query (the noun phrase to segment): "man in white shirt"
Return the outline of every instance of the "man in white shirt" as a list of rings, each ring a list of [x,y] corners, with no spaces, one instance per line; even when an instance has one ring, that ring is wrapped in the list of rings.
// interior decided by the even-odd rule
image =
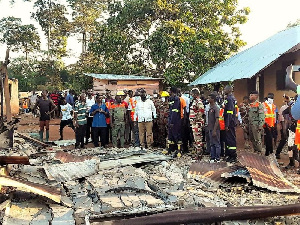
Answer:
[[[36,103],[38,98],[37,99],[37,95],[34,90],[33,92],[32,90],[32,93],[30,97],[30,105],[31,111],[33,115],[36,115],[36,110],[34,110],[34,107]]]
[[[65,99],[62,99],[61,110],[62,118],[60,124],[60,139],[58,140],[63,140],[63,131],[64,127],[68,125],[70,127],[74,130],[75,133],[75,128],[73,124],[72,115],[73,110],[72,106],[68,103],[67,103]]]
[[[149,148],[153,143],[152,129],[153,125],[153,118],[156,119],[156,109],[152,100],[146,98],[146,91],[142,89],[141,92],[141,101],[138,101],[136,105],[134,117],[134,121],[138,121],[139,135],[140,144],[141,148],[145,148],[146,144]],[[143,143],[145,138],[145,131],[146,133],[146,143],[145,143]]]
[[[93,118],[89,112],[91,108],[95,104],[95,98],[94,98],[92,89],[89,89],[87,92],[86,102],[87,112],[88,117],[87,117],[86,134],[86,138],[85,143],[87,146],[89,138],[91,137],[93,142],[93,130],[92,126]]]

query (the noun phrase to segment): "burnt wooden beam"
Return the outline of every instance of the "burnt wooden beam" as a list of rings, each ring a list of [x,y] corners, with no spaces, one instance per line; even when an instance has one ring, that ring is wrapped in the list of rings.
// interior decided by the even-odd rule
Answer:
[[[61,190],[54,187],[43,185],[35,183],[20,179],[6,176],[1,176],[0,174],[0,189],[2,185],[3,186],[15,187],[16,188],[23,191],[29,192],[43,196],[44,196],[58,203],[62,202],[61,201]]]
[[[0,165],[15,164],[19,164],[30,165],[28,156],[0,156]]]

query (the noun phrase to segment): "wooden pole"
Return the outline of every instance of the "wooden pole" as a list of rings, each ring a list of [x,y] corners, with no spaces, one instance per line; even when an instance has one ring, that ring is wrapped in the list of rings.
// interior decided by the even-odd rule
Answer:
[[[6,112],[7,122],[10,122],[12,118],[11,112],[10,99],[9,87],[8,80],[7,66],[9,63],[9,49],[7,49],[4,63],[2,64],[1,71],[2,75],[3,73],[4,79],[3,85],[4,87],[4,95],[6,108]]]

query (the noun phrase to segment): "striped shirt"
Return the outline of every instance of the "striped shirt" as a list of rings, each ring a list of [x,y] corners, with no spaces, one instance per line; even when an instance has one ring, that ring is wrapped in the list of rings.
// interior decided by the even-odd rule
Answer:
[[[77,104],[75,106],[74,112],[77,113],[77,119],[78,125],[83,125],[87,124],[86,114],[87,108],[86,104],[83,105],[81,102],[77,102]]]

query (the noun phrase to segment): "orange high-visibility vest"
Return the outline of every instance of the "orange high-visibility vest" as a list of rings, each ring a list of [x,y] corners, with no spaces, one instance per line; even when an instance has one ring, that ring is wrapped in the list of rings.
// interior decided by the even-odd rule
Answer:
[[[238,105],[235,105],[236,112],[236,116],[237,118],[239,113],[239,109]]]
[[[298,119],[297,124],[295,135],[295,145],[297,145],[297,149],[300,150],[300,119],[299,121]]]
[[[272,108],[270,108],[270,107],[266,102],[262,103],[264,104],[264,107],[268,110],[265,113],[265,123],[269,125],[270,127],[274,127],[275,123],[275,106],[276,105],[272,104]]]
[[[29,102],[25,101],[23,103],[23,109],[28,109],[28,103]]]
[[[137,103],[136,99],[134,102],[132,97],[131,99],[130,97],[129,101],[129,105],[130,103],[132,107],[130,114],[131,120],[134,121],[135,108]]]
[[[105,103],[107,108],[108,108],[109,111],[111,108],[111,102],[109,101]],[[106,124],[110,124],[110,117],[109,117],[107,118],[106,119]]]
[[[224,108],[222,108],[220,109],[219,118],[220,130],[225,130],[225,126],[224,115]]]

